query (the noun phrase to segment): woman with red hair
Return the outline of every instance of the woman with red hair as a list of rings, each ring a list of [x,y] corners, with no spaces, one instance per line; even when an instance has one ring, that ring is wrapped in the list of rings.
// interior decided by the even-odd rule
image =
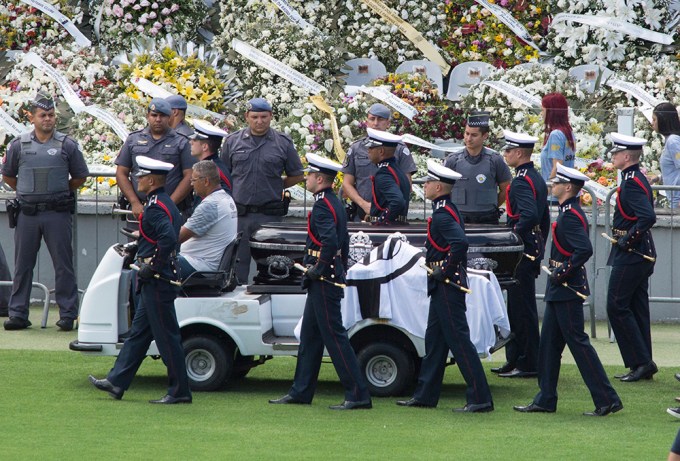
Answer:
[[[568,167],[574,167],[575,151],[575,138],[568,117],[568,102],[562,93],[549,93],[542,98],[542,115],[544,122],[544,140],[541,155],[541,174],[546,183],[556,177],[557,165],[562,164]],[[547,198],[550,203],[558,203],[552,195]]]

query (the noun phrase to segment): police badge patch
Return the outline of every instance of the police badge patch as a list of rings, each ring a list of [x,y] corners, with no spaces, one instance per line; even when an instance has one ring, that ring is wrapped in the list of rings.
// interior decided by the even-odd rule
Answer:
[[[59,152],[58,151],[56,148],[52,148],[47,150],[48,155],[54,156],[55,155]]]
[[[478,174],[475,178],[480,185],[486,181],[486,176],[483,174]]]

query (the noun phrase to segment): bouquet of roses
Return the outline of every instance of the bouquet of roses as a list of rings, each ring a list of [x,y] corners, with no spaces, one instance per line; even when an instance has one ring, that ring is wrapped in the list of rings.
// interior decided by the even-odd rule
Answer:
[[[199,26],[205,18],[206,8],[202,0],[103,0],[101,6],[101,22],[96,32],[101,43],[111,51],[118,51],[122,49],[130,49],[132,39],[138,36],[159,36],[168,33],[179,39],[191,39],[195,37]]]
[[[18,0],[3,0],[0,4],[0,51],[7,50],[20,50],[27,51],[39,44],[53,45],[62,42],[70,36],[66,30],[52,18],[41,11]],[[83,13],[80,7],[67,0],[54,0],[49,2],[63,14],[69,18],[76,24],[81,23],[83,17]]]

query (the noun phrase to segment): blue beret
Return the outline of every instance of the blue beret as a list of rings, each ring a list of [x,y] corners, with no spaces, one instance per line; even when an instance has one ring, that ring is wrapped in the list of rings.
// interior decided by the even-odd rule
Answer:
[[[247,111],[258,112],[272,112],[272,107],[270,103],[266,99],[262,98],[253,98],[247,102]]]
[[[392,114],[389,108],[384,105],[379,103],[375,103],[369,108],[368,113],[377,117],[387,119],[391,119]]]
[[[180,95],[171,95],[165,99],[168,103],[172,109],[187,110],[187,103],[185,99],[185,98]]]
[[[155,112],[170,116],[172,112],[170,105],[165,99],[159,98],[153,98],[150,103],[148,107],[148,112]]]

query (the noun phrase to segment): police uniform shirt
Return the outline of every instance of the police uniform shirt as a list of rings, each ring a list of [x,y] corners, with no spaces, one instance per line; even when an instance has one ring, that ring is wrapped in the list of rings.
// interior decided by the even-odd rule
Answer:
[[[88,168],[77,142],[73,139],[56,131],[52,138],[45,143],[41,143],[35,136],[34,130],[29,135],[33,145],[47,148],[44,154],[40,152],[40,148],[23,153],[29,155],[62,155],[68,166],[68,170],[71,177],[79,179],[87,177],[89,173]],[[7,154],[3,159],[2,170],[2,174],[9,177],[16,178],[19,174],[19,170],[23,162],[21,148],[21,137],[17,137],[8,145]],[[66,192],[62,194],[51,194],[41,197],[39,201],[46,202],[52,202],[64,199],[70,197],[70,192]],[[50,149],[47,144],[55,142],[55,135],[59,137],[63,135],[63,141],[61,147],[61,154],[54,149]],[[17,198],[22,199],[22,193],[17,191]],[[69,190],[68,183],[64,187],[65,190]],[[17,183],[17,189],[21,189],[20,185]],[[29,200],[34,203],[37,200]],[[45,179],[47,182],[47,175]]]
[[[562,268],[558,270],[564,277],[563,281],[575,290],[585,295],[590,294],[586,273],[585,264],[592,255],[593,251],[589,236],[587,217],[580,206],[578,197],[571,197],[559,206],[559,216],[553,224],[553,243],[551,247],[550,262],[552,271],[561,263]],[[562,282],[556,283],[548,278],[545,295],[545,301],[557,302],[581,299],[573,291],[563,286]]]
[[[186,122],[183,119],[174,129],[177,133],[184,136],[188,138],[190,136],[194,134],[195,130],[188,126]]]
[[[136,174],[139,169],[136,160],[137,155],[143,155],[155,159],[173,164],[174,168],[166,176],[165,190],[170,196],[184,177],[184,170],[191,169],[196,160],[191,154],[191,149],[187,138],[170,129],[167,133],[158,140],[154,139],[147,126],[143,129],[132,133],[128,136],[115,161],[116,165],[130,168],[130,179],[140,200],[145,200],[145,195],[137,191],[138,180]]]
[[[375,175],[378,169],[376,165],[371,162],[368,156],[368,150],[365,144],[366,137],[365,137],[353,143],[347,153],[343,167],[342,172],[354,176],[355,180],[354,187],[363,199],[370,202],[372,193],[370,177]],[[414,160],[407,146],[400,143],[396,147],[394,156],[397,164],[402,171],[408,174],[414,174],[417,170]]]
[[[613,227],[614,237],[618,239],[626,239],[631,248],[650,257],[656,257],[656,252],[651,230],[656,221],[656,216],[653,205],[653,196],[651,187],[646,178],[639,170],[639,164],[634,164],[621,171],[621,182],[617,195],[613,221]],[[612,245],[607,265],[619,265],[632,264],[644,261],[642,256],[625,250],[616,245]]]
[[[445,158],[444,166],[460,173],[463,177],[454,184],[452,191],[452,198],[461,212],[486,212],[496,210],[498,203],[498,185],[512,180],[512,176],[509,168],[500,154],[493,150],[483,147],[479,155],[473,156],[465,149],[460,152],[452,153]]]
[[[287,135],[270,128],[263,136],[253,136],[249,128],[245,128],[228,136],[224,142],[220,156],[227,168],[231,171],[233,191],[233,198],[237,204],[259,206],[282,199],[283,183],[282,172],[289,176],[298,176],[303,174],[303,166],[291,138]]]

